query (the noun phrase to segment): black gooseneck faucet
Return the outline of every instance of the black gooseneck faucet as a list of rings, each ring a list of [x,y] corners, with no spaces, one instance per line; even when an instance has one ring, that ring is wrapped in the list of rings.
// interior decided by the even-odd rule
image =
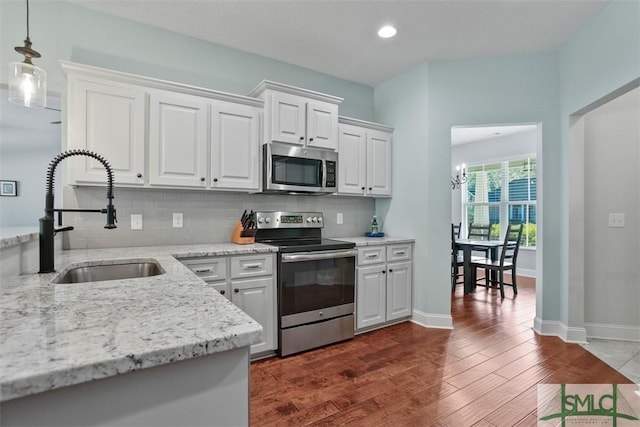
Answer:
[[[47,172],[45,206],[45,216],[39,220],[40,224],[39,237],[39,273],[50,273],[55,271],[54,262],[54,237],[57,232],[68,231],[73,230],[73,227],[66,227],[58,229],[54,229],[54,212],[58,212],[58,222],[62,226],[62,212],[88,212],[105,213],[107,216],[107,223],[104,228],[109,229],[118,228],[115,224],[117,222],[116,211],[112,203],[113,197],[113,172],[109,163],[101,156],[93,152],[86,150],[69,150],[58,155],[51,161]],[[93,158],[98,161],[105,167],[107,175],[107,194],[108,204],[106,209],[54,209],[54,196],[53,187],[55,170],[58,164],[63,160],[72,156],[85,156]]]

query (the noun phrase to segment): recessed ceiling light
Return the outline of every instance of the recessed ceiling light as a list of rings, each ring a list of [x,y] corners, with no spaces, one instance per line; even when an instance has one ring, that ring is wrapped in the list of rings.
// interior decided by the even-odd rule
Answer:
[[[379,37],[384,38],[390,38],[396,35],[397,31],[396,28],[390,25],[386,25],[379,29],[378,34]]]

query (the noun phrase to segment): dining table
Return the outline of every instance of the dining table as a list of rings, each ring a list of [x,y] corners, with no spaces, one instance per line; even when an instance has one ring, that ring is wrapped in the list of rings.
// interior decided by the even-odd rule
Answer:
[[[456,249],[462,250],[463,254],[464,287],[464,293],[469,294],[475,292],[475,283],[473,283],[471,271],[472,251],[483,251],[488,250],[492,261],[496,261],[498,258],[498,249],[505,243],[499,240],[486,240],[464,239],[455,239]],[[496,282],[495,272],[493,270],[490,279],[492,283]]]

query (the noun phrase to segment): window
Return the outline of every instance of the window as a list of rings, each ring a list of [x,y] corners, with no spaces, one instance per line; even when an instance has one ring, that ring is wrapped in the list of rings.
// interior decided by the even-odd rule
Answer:
[[[526,158],[514,160],[470,166],[467,170],[468,180],[463,189],[463,225],[476,224],[491,224],[491,238],[497,240],[501,238],[501,231],[506,230],[507,224],[524,224],[523,235],[521,245],[525,247],[536,247],[536,202],[537,198],[536,183],[536,158]]]

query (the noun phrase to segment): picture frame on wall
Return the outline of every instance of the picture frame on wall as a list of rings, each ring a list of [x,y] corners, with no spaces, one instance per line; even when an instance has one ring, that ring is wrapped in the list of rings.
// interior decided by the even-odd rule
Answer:
[[[17,190],[17,181],[5,180],[0,180],[0,196],[4,196],[15,197],[18,195]]]

